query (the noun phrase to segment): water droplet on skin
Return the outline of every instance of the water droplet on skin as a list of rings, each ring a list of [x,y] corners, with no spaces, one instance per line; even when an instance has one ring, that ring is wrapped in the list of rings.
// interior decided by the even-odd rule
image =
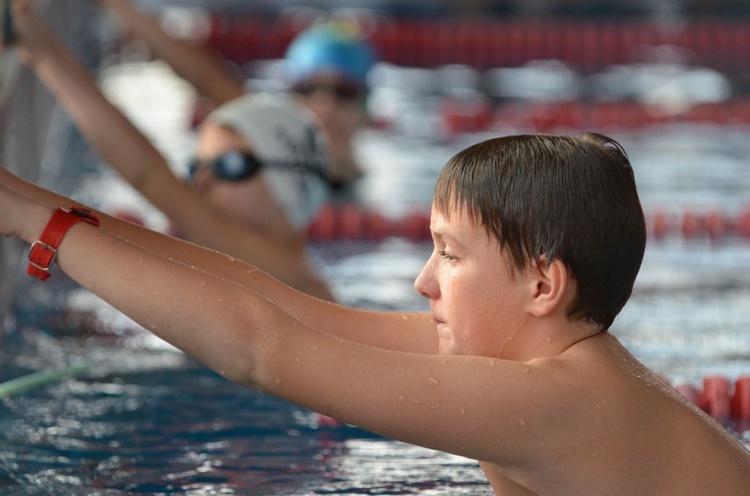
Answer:
[[[421,404],[421,401],[417,399],[410,399],[411,402],[415,404]]]
[[[302,360],[301,359],[299,356],[295,356],[295,360],[297,363],[301,363]]]
[[[465,408],[462,406],[461,405],[459,412],[460,410],[460,414],[463,414],[461,415],[465,414]]]
[[[278,377],[276,377],[274,381],[276,383],[274,384],[279,384],[281,383],[281,379]]]
[[[523,419],[519,419],[519,424],[523,426],[527,425],[526,424],[525,420]]]
[[[206,281],[201,281],[199,285],[201,287],[205,287],[207,285]]]
[[[431,382],[434,384],[439,384],[439,381],[437,379],[430,377],[429,380]]]
[[[319,349],[317,345],[313,345],[312,347],[314,351],[318,351]]]
[[[404,399],[406,398],[402,395],[399,395],[399,399],[402,401],[406,400]]]
[[[552,338],[551,337],[547,337],[546,340],[547,343],[551,343],[552,342]]]

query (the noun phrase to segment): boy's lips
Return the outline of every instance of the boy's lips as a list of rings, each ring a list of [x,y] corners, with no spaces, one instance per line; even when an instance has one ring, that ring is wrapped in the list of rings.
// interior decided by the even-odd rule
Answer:
[[[433,320],[437,325],[441,324],[445,324],[445,322],[440,314],[438,314],[435,310],[431,308],[431,315]]]

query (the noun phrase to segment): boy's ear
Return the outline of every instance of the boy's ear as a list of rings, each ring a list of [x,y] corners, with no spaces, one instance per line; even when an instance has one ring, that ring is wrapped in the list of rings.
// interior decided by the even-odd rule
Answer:
[[[566,266],[561,260],[556,259],[548,263],[545,258],[541,258],[531,270],[532,297],[529,306],[529,310],[532,315],[539,317],[548,315],[561,306],[566,300],[567,291],[570,281],[570,275]]]

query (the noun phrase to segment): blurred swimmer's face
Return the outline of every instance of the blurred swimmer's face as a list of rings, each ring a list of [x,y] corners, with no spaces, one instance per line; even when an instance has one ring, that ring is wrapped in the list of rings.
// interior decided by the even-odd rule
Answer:
[[[250,226],[276,232],[284,235],[294,230],[276,202],[262,177],[262,162],[256,158],[250,145],[243,137],[231,129],[208,120],[201,128],[198,139],[196,155],[192,165],[190,184],[198,191],[207,197],[210,202],[231,216]]]
[[[366,96],[365,88],[335,74],[329,73],[323,73],[301,82],[294,86],[293,91],[299,101],[317,115],[334,141],[342,135],[348,137],[364,122],[364,100]]]

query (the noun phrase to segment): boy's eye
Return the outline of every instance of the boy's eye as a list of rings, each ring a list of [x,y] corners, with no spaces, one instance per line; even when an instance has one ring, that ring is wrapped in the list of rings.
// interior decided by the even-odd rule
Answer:
[[[451,255],[444,250],[440,250],[438,253],[441,257],[450,261],[455,260],[455,257]]]

